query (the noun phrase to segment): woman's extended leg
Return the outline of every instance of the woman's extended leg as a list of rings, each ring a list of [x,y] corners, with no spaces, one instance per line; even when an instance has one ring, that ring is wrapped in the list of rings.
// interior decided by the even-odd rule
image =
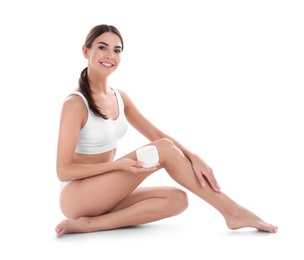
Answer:
[[[202,187],[193,171],[192,166],[189,160],[170,140],[164,139],[157,141],[158,150],[162,159],[161,165],[165,168],[168,173],[175,181],[201,198],[218,210],[223,216],[229,229],[237,229],[245,227],[251,227],[262,231],[273,232],[277,232],[277,227],[267,223],[248,210],[238,204],[222,192],[215,192],[207,182],[206,183],[205,187]]]

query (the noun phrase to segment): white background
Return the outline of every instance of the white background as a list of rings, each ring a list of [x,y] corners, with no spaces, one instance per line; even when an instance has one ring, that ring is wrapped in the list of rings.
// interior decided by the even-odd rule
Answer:
[[[303,120],[304,22],[302,1],[259,0],[253,1],[194,1],[150,1],[122,0],[52,1],[1,1],[0,7],[1,125],[1,239],[0,259],[236,259],[303,259],[303,192],[302,188],[304,131]],[[280,227],[277,234],[260,233],[250,229],[235,231],[228,230],[222,217],[211,207],[191,194],[189,208],[179,216],[140,227],[93,233],[68,235],[56,240],[54,228],[64,218],[59,209],[58,181],[55,170],[56,148],[60,112],[63,100],[77,85],[79,73],[87,64],[80,51],[89,30],[100,22],[115,25],[122,33],[125,43],[121,66],[110,78],[110,84],[127,92],[147,117],[163,130],[203,157],[213,169],[223,190],[231,197],[267,221]],[[147,142],[131,129],[119,145],[119,156]],[[146,180],[145,185],[176,185],[163,170]]]

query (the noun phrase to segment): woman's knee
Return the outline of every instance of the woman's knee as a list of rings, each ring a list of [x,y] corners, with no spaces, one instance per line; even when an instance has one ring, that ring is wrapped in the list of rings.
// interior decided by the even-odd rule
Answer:
[[[162,138],[160,139],[159,139],[156,141],[155,142],[158,148],[162,148],[166,149],[166,148],[168,149],[169,147],[169,149],[174,146],[174,144],[170,139],[166,138]]]
[[[167,197],[168,205],[167,209],[170,211],[170,215],[173,215],[171,216],[177,215],[184,211],[188,206],[188,198],[187,193],[180,189],[176,188],[170,187],[167,192]]]
[[[164,162],[165,161],[174,154],[176,153],[180,153],[180,152],[179,148],[169,139],[167,138],[163,138],[154,142],[154,143],[157,147],[160,158],[160,163]]]

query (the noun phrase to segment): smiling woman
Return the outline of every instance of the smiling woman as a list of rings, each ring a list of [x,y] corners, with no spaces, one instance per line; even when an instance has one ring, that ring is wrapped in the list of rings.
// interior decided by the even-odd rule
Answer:
[[[98,71],[103,67],[106,70],[98,72],[106,77],[116,70],[120,62],[120,54],[123,50],[123,40],[121,35],[119,31],[113,26],[97,26],[92,28],[85,41],[85,45],[83,47],[83,53],[86,59],[90,60],[91,57],[96,56],[97,65],[92,64],[91,69]],[[100,111],[104,111],[105,110],[98,108],[92,98],[92,90],[87,79],[87,67],[82,72],[79,81],[79,86],[81,91],[88,102],[90,108],[95,115],[100,116],[105,119],[108,117]],[[95,40],[96,44],[92,49],[92,45]],[[96,42],[96,37],[101,39]],[[98,104],[103,104],[102,100]],[[101,57],[98,59],[99,55]],[[100,63],[102,66],[101,68]]]
[[[173,180],[215,208],[224,218],[228,228],[233,229],[248,227],[273,233],[277,231],[277,227],[267,223],[250,211],[239,205],[221,190],[211,168],[200,156],[189,150],[174,138],[163,132],[149,121],[140,111],[125,92],[108,85],[108,78],[119,66],[123,49],[123,39],[118,30],[113,26],[103,24],[95,27],[89,32],[82,50],[85,57],[88,61],[88,65],[81,73],[78,86],[66,99],[62,108],[58,140],[57,155],[57,175],[60,181],[66,184],[60,193],[60,205],[62,212],[67,218],[57,225],[55,230],[58,238],[67,233],[84,232],[93,232],[148,223],[177,215],[184,211],[188,205],[188,200],[186,192],[180,188],[164,186],[154,187],[138,187],[148,176],[163,168]],[[132,151],[118,159],[115,158],[118,139],[124,136],[128,127],[128,123],[151,142],[146,145],[153,145],[158,152],[158,164],[149,168],[144,167],[144,163],[137,160],[136,151]]]

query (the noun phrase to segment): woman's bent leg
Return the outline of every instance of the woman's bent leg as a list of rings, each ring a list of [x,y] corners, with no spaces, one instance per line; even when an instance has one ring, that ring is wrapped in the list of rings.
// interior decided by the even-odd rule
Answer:
[[[112,229],[149,223],[176,215],[180,213],[186,209],[188,205],[188,202],[186,193],[177,188],[169,187],[151,187],[147,188],[138,188],[120,202],[117,206],[107,213],[96,217],[81,217],[76,220],[63,220],[56,228],[57,237],[61,237],[63,234],[79,232],[91,232]]]

